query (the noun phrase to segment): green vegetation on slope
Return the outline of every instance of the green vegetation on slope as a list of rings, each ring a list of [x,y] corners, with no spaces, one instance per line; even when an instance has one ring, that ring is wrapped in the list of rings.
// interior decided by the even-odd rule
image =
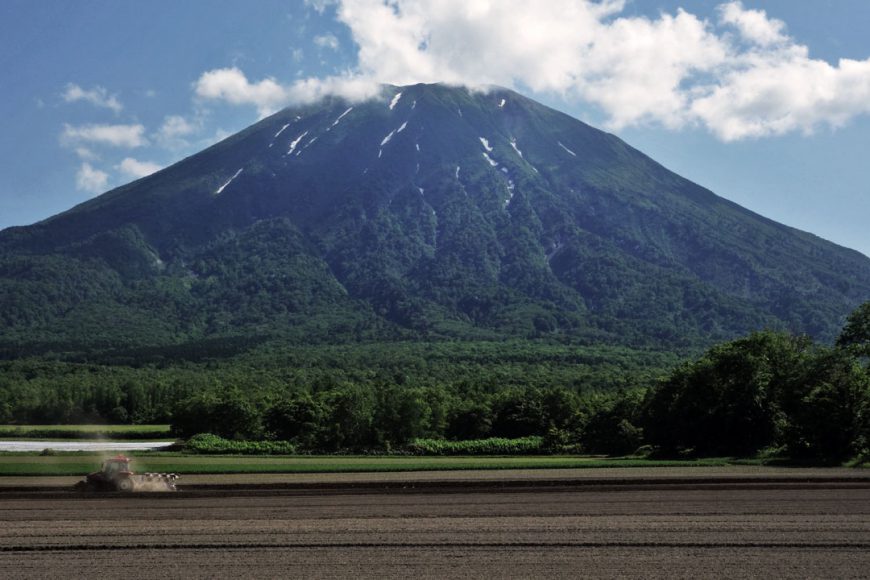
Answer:
[[[475,93],[441,84],[385,89],[405,95],[392,110],[376,99],[357,104],[338,126],[334,124],[349,104],[336,98],[281,112],[169,168],[105,194],[44,222],[0,233],[0,359],[111,351],[139,365],[138,354],[223,352],[224,359],[270,340],[296,345],[413,341],[561,340],[695,350],[763,328],[785,329],[831,343],[843,317],[869,295],[870,260],[861,255],[760,217],[672,173],[618,139],[510,91]],[[215,191],[241,168],[243,172],[219,196]],[[288,157],[289,143],[306,133],[295,154]]]

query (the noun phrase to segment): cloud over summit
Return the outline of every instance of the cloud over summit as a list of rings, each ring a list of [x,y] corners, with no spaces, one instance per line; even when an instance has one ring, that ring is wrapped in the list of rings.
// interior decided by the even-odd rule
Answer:
[[[372,97],[378,83],[444,82],[474,86],[494,84],[530,89],[537,93],[549,93],[597,106],[612,129],[653,123],[673,129],[700,125],[725,141],[798,132],[809,133],[822,126],[839,127],[857,115],[870,113],[870,60],[843,59],[834,64],[809,56],[809,49],[789,36],[785,23],[735,1],[721,3],[710,20],[684,10],[648,17],[628,14],[625,0],[427,0],[341,0],[315,3],[317,11],[334,10],[335,18],[347,27],[357,49],[357,67],[345,74],[322,78],[307,78],[285,86],[270,78],[252,82],[236,67],[205,72],[195,85],[198,97],[255,106],[262,116],[290,103],[313,100],[324,94],[337,93],[354,98]]]

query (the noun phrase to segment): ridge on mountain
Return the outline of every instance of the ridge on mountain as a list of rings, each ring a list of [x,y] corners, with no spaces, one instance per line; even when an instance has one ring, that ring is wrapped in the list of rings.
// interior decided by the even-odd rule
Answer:
[[[870,296],[870,258],[757,215],[673,173],[618,138],[504,88],[478,92],[457,87],[421,84],[402,87],[385,86],[382,98],[358,103],[332,96],[310,105],[289,107],[168,168],[108,192],[39,223],[0,231],[0,348],[40,350],[169,344],[230,336],[263,336],[295,341],[354,341],[376,339],[546,337],[642,345],[701,346],[763,327],[783,328],[831,341],[847,313]]]

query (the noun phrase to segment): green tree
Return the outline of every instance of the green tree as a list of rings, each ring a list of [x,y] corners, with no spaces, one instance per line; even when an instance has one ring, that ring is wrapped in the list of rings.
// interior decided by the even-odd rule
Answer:
[[[597,401],[582,430],[581,441],[584,451],[591,453],[602,453],[610,455],[626,455],[634,452],[643,444],[643,429],[639,427],[643,398],[642,390],[628,393],[622,392],[615,395],[604,397]]]
[[[861,305],[848,316],[845,325],[840,334],[837,340],[837,346],[850,348],[859,354],[866,357],[870,355],[870,300]]]
[[[513,389],[497,395],[493,406],[495,413],[492,429],[492,434],[497,437],[516,438],[545,433],[546,423],[539,389]]]
[[[791,390],[783,393],[781,405],[787,417],[784,428],[783,439],[792,457],[810,457],[818,459],[841,460],[866,452],[870,430],[870,379],[866,370],[849,352],[839,349],[825,349],[812,358],[800,380],[794,382]]]
[[[463,401],[451,410],[445,435],[452,440],[472,440],[488,438],[492,429],[492,409],[486,401]]]
[[[333,450],[365,448],[371,446],[373,442],[372,425],[375,402],[373,394],[370,389],[354,386],[343,386],[320,394],[320,402],[324,408],[324,423],[321,430],[321,439],[320,443],[324,448]]]
[[[302,393],[285,400],[280,401],[268,409],[264,415],[264,426],[267,432],[275,439],[280,440],[291,441],[301,448],[310,449],[317,446],[319,433],[318,432],[323,419],[323,408],[307,393]]]
[[[373,427],[379,443],[386,446],[403,445],[418,437],[428,434],[432,414],[430,406],[421,389],[398,387],[386,387],[378,390],[377,397],[377,403],[373,419]]]
[[[766,331],[714,347],[698,360],[680,367],[651,392],[646,405],[644,428],[648,441],[666,453],[689,452],[699,455],[749,455],[774,442],[777,435],[777,395],[795,381],[795,375],[800,373],[808,354],[809,340],[788,334]]]
[[[262,417],[255,405],[236,390],[230,390],[220,394],[202,393],[181,402],[176,409],[171,424],[172,433],[185,437],[189,437],[199,433],[212,433],[228,439],[256,439],[262,435]]]

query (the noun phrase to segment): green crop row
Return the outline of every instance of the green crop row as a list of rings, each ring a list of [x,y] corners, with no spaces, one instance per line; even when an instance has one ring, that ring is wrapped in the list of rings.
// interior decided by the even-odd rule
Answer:
[[[415,439],[407,448],[412,454],[421,455],[532,455],[544,452],[544,438],[539,436],[530,436],[522,438],[511,439],[507,438],[494,438],[459,441],[451,441],[431,439]]]
[[[190,438],[185,445],[185,451],[200,454],[233,454],[256,455],[287,455],[295,453],[296,449],[292,443],[285,441],[242,441],[230,440],[211,434],[197,434]]]

